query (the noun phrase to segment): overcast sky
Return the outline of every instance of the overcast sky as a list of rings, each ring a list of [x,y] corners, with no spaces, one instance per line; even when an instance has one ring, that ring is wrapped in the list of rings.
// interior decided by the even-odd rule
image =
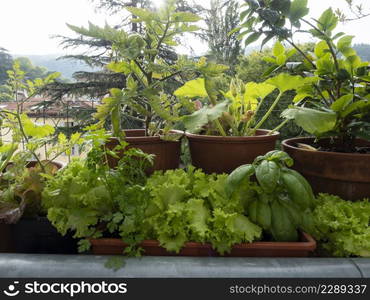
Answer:
[[[11,54],[48,54],[63,53],[63,51],[58,45],[58,40],[50,38],[55,34],[71,36],[71,31],[64,25],[67,23],[80,26],[86,26],[89,20],[94,24],[103,25],[105,22],[115,24],[115,19],[101,12],[99,13],[94,10],[94,7],[89,0],[0,0],[0,47],[7,48]],[[340,26],[339,30],[356,36],[355,43],[370,43],[370,17]],[[309,0],[312,17],[318,17],[322,11],[330,6],[335,7],[345,8],[345,0]],[[363,3],[366,8],[370,11],[370,1],[366,0],[354,0],[358,3]],[[197,0],[201,4],[209,3],[209,0]],[[199,46],[199,50],[205,47]]]

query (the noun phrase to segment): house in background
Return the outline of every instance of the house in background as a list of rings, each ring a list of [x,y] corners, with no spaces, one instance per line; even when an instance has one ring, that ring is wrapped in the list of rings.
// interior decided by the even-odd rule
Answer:
[[[41,125],[47,124],[53,126],[57,131],[65,133],[67,135],[75,132],[78,127],[80,122],[76,117],[77,114],[83,112],[89,114],[95,112],[96,102],[89,100],[81,100],[73,98],[64,98],[60,101],[52,102],[47,97],[37,96],[27,100],[22,99],[22,95],[18,95],[18,101],[6,102],[0,102],[0,108],[6,110],[13,111],[17,111],[18,104],[21,112],[26,113],[31,120],[35,123]],[[4,142],[11,140],[11,132],[5,132],[5,129],[1,129],[1,137]],[[64,164],[68,163],[71,157],[64,154],[60,156],[56,159]],[[80,150],[77,145],[72,150],[71,156],[80,156]],[[45,151],[49,150],[47,144],[44,150],[39,151],[40,158],[45,160]]]

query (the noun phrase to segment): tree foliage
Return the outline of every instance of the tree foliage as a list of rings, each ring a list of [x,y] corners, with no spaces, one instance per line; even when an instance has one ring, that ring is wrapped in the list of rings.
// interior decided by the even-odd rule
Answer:
[[[230,66],[231,73],[234,73],[234,68],[238,61],[238,57],[241,53],[241,42],[238,38],[236,33],[229,33],[240,24],[239,14],[239,6],[238,2],[233,0],[229,1],[221,0],[211,0],[211,8],[207,12],[205,19],[207,26],[207,28],[201,36],[207,41],[209,49],[208,57],[214,60],[218,63],[224,64]]]
[[[13,61],[12,57],[8,52],[6,49],[0,47],[0,85],[5,83],[5,82],[8,78],[6,71],[11,69],[12,67]]]

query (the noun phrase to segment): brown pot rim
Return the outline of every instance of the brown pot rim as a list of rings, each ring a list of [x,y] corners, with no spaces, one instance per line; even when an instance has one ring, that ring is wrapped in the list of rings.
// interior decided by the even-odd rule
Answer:
[[[316,249],[316,242],[312,236],[304,232],[301,232],[300,235],[302,239],[301,241],[293,242],[280,242],[258,241],[250,243],[235,244],[231,249],[258,249],[263,250],[267,248],[282,249],[287,249],[296,250],[298,247],[307,251],[312,251]],[[98,239],[90,239],[90,243],[94,246],[100,246],[103,244],[106,246],[127,246],[128,244],[118,238],[102,238]],[[194,242],[190,241],[185,243],[184,248],[208,248],[212,247],[210,243],[206,243]],[[149,246],[160,247],[159,241],[155,240],[145,240],[140,243],[140,245],[145,246]]]
[[[282,145],[287,148],[297,151],[300,151],[308,153],[315,155],[327,155],[340,157],[345,158],[353,158],[357,159],[362,157],[363,158],[369,158],[370,160],[370,154],[352,153],[331,152],[329,151],[312,151],[304,149],[302,149],[292,145],[292,143],[295,143],[301,141],[312,141],[316,138],[312,137],[298,137],[294,138],[286,139],[282,141]]]
[[[194,140],[221,142],[239,142],[246,143],[250,142],[252,143],[259,142],[263,142],[271,140],[275,140],[280,136],[280,132],[276,131],[271,135],[267,134],[271,132],[271,130],[262,129],[258,129],[257,132],[261,134],[260,135],[250,136],[219,136],[205,135],[195,134],[187,132],[185,132],[186,137],[191,139]]]
[[[131,144],[141,143],[156,143],[154,144],[161,143],[179,143],[180,141],[181,140],[175,141],[162,140],[160,136],[126,136],[125,135],[124,140]],[[139,132],[144,132],[144,129],[127,129],[123,130],[126,134],[128,132],[132,133]],[[108,141],[118,140],[118,138],[114,137],[109,137]],[[172,132],[177,133],[184,133],[176,130],[172,130]]]

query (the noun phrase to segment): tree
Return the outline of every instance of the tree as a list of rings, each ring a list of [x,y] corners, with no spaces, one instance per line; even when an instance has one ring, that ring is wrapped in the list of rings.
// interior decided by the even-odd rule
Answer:
[[[369,16],[370,16],[370,12],[369,9],[365,9],[362,4],[358,4],[357,0],[345,0],[350,11],[349,15],[343,12],[342,10],[338,9],[335,12],[339,18],[340,22],[346,22],[358,20],[365,18]]]
[[[49,71],[48,72],[47,68],[38,66],[34,66],[30,59],[26,57],[19,57],[15,60],[19,63],[21,69],[25,72],[25,78],[30,80],[34,80],[34,79],[46,77],[47,75],[53,73]]]
[[[13,64],[13,60],[11,55],[9,54],[7,50],[1,47],[0,48],[0,85],[4,84],[8,78],[7,71],[11,69]]]
[[[370,61],[370,45],[368,44],[355,44],[353,48],[354,48],[360,57],[365,61]]]
[[[73,76],[76,82],[72,83],[64,83],[56,82],[47,87],[48,91],[56,101],[67,94],[71,94],[80,96],[85,95],[94,98],[100,98],[107,94],[111,88],[116,88],[121,89],[125,87],[126,81],[126,75],[112,72],[104,67],[111,61],[116,59],[113,54],[112,41],[100,31],[98,27],[90,23],[88,28],[81,28],[71,25],[67,25],[78,37],[57,36],[61,39],[61,45],[65,48],[88,48],[84,52],[77,55],[71,55],[60,58],[63,59],[80,60],[96,70],[91,72],[82,71],[76,72]],[[97,9],[103,9],[112,14],[122,13],[122,23],[110,26],[106,25],[106,30],[116,30],[123,29],[127,32],[135,32],[141,35],[144,31],[143,24],[139,23],[131,22],[132,18],[137,18],[132,14],[122,12],[125,7],[133,7],[151,9],[155,9],[152,1],[148,0],[90,0],[96,4]],[[189,11],[187,12],[201,11],[203,8],[192,1],[182,0],[176,1],[176,11]],[[159,57],[169,62],[177,61],[177,55],[171,46],[165,46],[161,47]]]
[[[241,53],[241,41],[237,38],[238,34],[236,33],[230,33],[233,29],[239,26],[240,19],[239,18],[239,5],[237,1],[233,0],[229,1],[221,0],[211,0],[211,7],[208,11],[205,20],[208,27],[202,37],[208,42],[208,46],[210,50],[208,57],[216,61],[216,62],[230,66],[231,73],[234,73],[238,58]]]

